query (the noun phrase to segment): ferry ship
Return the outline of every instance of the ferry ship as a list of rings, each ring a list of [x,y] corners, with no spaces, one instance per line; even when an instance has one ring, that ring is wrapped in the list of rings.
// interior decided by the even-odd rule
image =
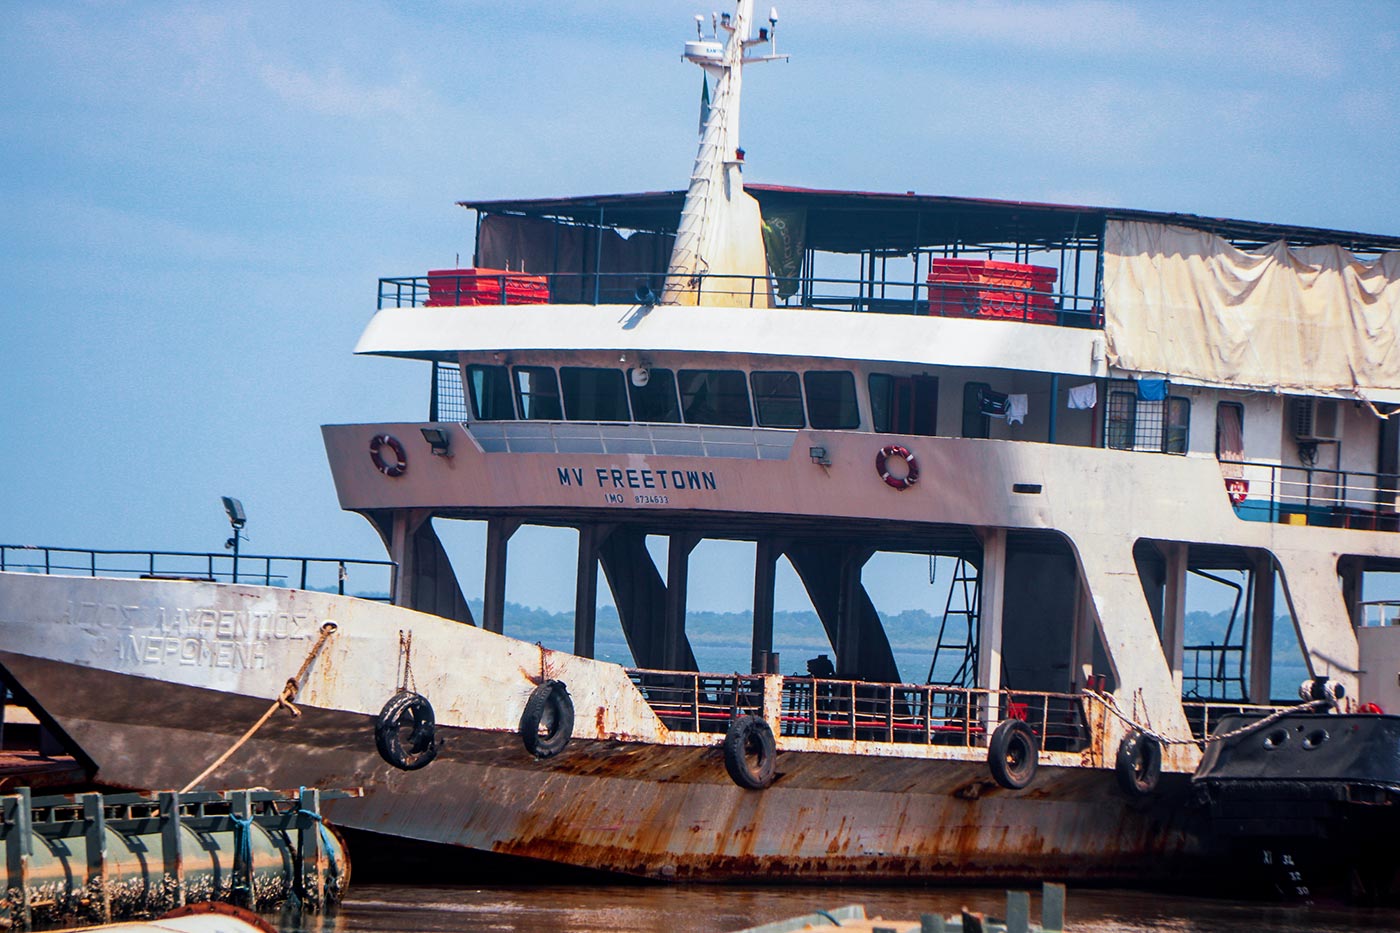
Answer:
[[[1400,631],[1387,585],[1400,570],[1400,346],[1400,238],[1152,211],[745,183],[738,129],[743,66],[775,57],[776,14],[762,27],[745,0],[684,47],[714,85],[686,190],[462,203],[477,216],[472,266],[379,280],[378,306],[355,351],[416,361],[432,392],[426,417],[322,429],[340,504],[372,522],[389,551],[387,602],[315,590],[299,579],[210,560],[202,571],[106,573],[95,556],[61,574],[47,552],[0,547],[0,662],[7,680],[106,786],[364,786],[365,798],[327,804],[333,822],[372,834],[660,879],[1165,881],[1202,870],[1206,856],[1271,839],[1219,810],[1242,766],[1266,811],[1273,778],[1316,780],[1341,796],[1327,819],[1396,809],[1400,772],[1311,773],[1306,751],[1286,776],[1230,751],[1325,714],[1336,748],[1354,723],[1388,736],[1400,705]],[[686,631],[689,557],[703,540],[751,542],[755,553],[749,671],[701,672]],[[505,617],[507,550],[522,524],[577,532],[573,650],[552,650],[511,636]],[[875,554],[921,554],[956,569],[927,682],[905,680],[861,573]],[[800,578],[832,648],[796,674],[782,674],[773,639],[775,573],[785,560]],[[438,530],[454,521],[485,527],[484,602],[473,613]],[[1198,586],[1226,587],[1234,596],[1225,634],[1209,645],[1188,638],[1187,608]],[[595,659],[600,566],[635,666]],[[1317,696],[1297,711],[1296,685],[1276,683],[1274,653],[1293,643]],[[1277,835],[1313,839],[1324,818]],[[646,542],[666,540],[663,568]]]

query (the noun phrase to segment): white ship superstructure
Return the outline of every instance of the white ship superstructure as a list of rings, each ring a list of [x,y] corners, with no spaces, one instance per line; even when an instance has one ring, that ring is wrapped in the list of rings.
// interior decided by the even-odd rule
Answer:
[[[209,581],[85,579],[0,572],[0,662],[110,783],[176,787],[225,749],[282,689],[328,619],[337,624],[299,688],[300,719],[276,718],[208,780],[209,786],[364,785],[366,798],[327,807],[341,824],[382,834],[661,878],[1045,878],[1153,881],[1189,869],[1209,838],[1205,813],[1186,804],[1203,745],[1221,717],[1297,703],[1288,665],[1342,690],[1341,710],[1400,711],[1400,635],[1387,588],[1400,568],[1400,351],[1400,238],[1149,211],[745,183],[736,132],[742,58],[772,36],[752,37],[750,3],[687,52],[718,75],[710,116],[687,191],[479,202],[473,266],[379,281],[379,306],[355,352],[417,360],[432,367],[428,418],[322,429],[341,505],[373,522],[394,561],[393,606],[275,586]],[[703,540],[752,542],[755,553],[749,671],[700,672],[686,630],[689,557]],[[560,652],[513,638],[504,610],[510,540],[526,523],[576,530],[574,644]],[[904,681],[861,570],[879,553],[926,555],[956,569],[927,683]],[[830,663],[784,675],[773,658],[774,579],[784,559],[798,575],[830,641]],[[485,534],[484,606],[472,613],[438,528],[453,521],[479,522]],[[1206,644],[1190,639],[1187,606],[1202,585],[1236,594],[1224,636]],[[635,665],[594,661],[600,567]],[[646,543],[667,539],[664,568]]]

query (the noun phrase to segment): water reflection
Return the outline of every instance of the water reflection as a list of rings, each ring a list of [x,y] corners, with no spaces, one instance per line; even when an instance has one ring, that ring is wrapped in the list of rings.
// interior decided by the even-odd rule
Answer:
[[[719,933],[845,904],[863,904],[869,915],[915,921],[921,913],[955,914],[964,907],[1000,917],[1004,909],[1004,892],[998,889],[910,888],[579,885],[467,887],[367,884],[352,886],[349,898],[334,915],[281,924],[284,933],[471,933]],[[1071,889],[1067,899],[1067,928],[1074,933],[1268,931],[1272,933],[1348,933],[1400,929],[1400,911],[1323,906],[1293,907],[1262,903],[1181,897],[1169,894]],[[1039,896],[1034,896],[1031,918],[1039,919]]]

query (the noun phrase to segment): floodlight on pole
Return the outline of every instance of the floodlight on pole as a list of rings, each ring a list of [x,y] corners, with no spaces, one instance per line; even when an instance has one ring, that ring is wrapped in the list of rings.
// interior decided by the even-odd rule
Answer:
[[[225,543],[225,548],[233,551],[232,582],[236,583],[238,579],[239,545],[243,536],[242,531],[247,521],[244,509],[240,499],[224,496],[221,500],[233,531],[233,535]]]

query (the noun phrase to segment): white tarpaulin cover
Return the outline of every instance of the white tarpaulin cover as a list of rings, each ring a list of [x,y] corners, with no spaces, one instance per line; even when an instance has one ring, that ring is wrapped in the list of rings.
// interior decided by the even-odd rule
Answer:
[[[1400,392],[1400,251],[1388,253],[1365,263],[1340,246],[1316,246],[1291,249],[1282,240],[1252,251],[1239,250],[1218,236],[1182,227],[1150,223],[1109,220],[1105,231],[1104,302],[1109,364],[1125,370],[1200,382],[1303,394],[1342,393],[1375,398]]]

